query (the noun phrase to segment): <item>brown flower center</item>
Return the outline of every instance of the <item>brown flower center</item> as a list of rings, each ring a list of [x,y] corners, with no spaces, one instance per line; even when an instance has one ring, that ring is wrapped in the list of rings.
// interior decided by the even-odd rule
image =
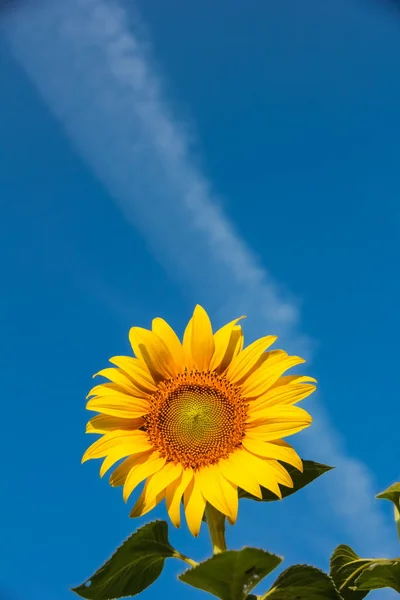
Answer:
[[[158,391],[153,395],[150,401],[151,408],[145,419],[146,423],[145,428],[152,443],[167,460],[182,464],[186,468],[190,467],[197,469],[217,462],[222,458],[226,458],[235,448],[239,447],[244,434],[247,406],[241,397],[239,388],[213,372],[204,372],[192,371],[181,374],[175,378],[160,383]]]

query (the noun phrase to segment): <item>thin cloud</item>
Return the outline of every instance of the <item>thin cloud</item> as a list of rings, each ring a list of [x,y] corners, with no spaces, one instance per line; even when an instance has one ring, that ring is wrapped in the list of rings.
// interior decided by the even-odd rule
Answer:
[[[73,145],[110,192],[128,221],[141,230],[150,249],[175,280],[190,290],[190,297],[205,303],[215,314],[248,314],[258,329],[277,332],[286,347],[309,355],[312,341],[301,333],[298,306],[273,280],[229,222],[211,185],[193,158],[193,152],[185,128],[179,123],[162,91],[161,81],[154,68],[147,44],[143,42],[140,23],[132,13],[128,14],[120,3],[109,0],[38,0],[32,6],[14,12],[4,19],[1,28],[15,57],[25,70],[54,114],[59,118]],[[394,540],[387,523],[373,499],[375,488],[372,476],[365,465],[348,455],[338,435],[321,409],[314,408],[316,423],[302,440],[307,453],[338,467],[335,474],[326,479],[325,492],[331,509],[347,532],[363,546],[360,551],[394,553]]]

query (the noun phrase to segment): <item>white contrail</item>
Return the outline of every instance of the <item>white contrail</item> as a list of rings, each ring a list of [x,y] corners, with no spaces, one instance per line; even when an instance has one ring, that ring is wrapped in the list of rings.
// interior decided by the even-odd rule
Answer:
[[[31,4],[4,17],[1,29],[13,53],[65,129],[72,144],[108,189],[128,220],[141,230],[151,249],[173,278],[190,288],[191,296],[210,307],[214,315],[223,308],[225,314],[248,314],[258,329],[277,332],[291,351],[308,352],[309,340],[298,332],[299,317],[296,305],[284,296],[261,266],[225,216],[209,183],[195,163],[186,132],[173,115],[162,92],[160,80],[152,66],[147,47],[138,35],[139,23],[115,0],[32,0]],[[337,466],[337,471],[326,480],[326,491],[331,508],[346,529],[368,553],[393,553],[394,539],[374,500],[374,483],[366,466],[347,455],[324,413],[319,409],[315,424],[302,440],[310,455]]]

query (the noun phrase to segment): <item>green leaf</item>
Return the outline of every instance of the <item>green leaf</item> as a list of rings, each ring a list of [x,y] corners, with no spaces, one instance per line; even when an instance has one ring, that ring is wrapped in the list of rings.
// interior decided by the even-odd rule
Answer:
[[[356,581],[357,588],[363,590],[374,590],[388,587],[393,588],[396,592],[400,593],[400,557],[399,559],[389,560],[375,564],[373,563],[364,570],[362,572]]]
[[[216,555],[179,576],[180,580],[192,586],[210,593],[223,600],[243,600],[261,580],[274,570],[283,561],[280,557],[260,549],[252,548],[245,548],[238,551],[233,550],[224,552]]]
[[[384,491],[376,496],[379,499],[387,499],[393,502],[394,506],[394,517],[396,525],[399,538],[400,538],[400,482],[396,482]]]
[[[282,497],[284,498],[293,494],[310,483],[323,474],[333,469],[333,467],[307,460],[303,460],[303,473],[302,473],[292,466],[285,464],[285,467],[292,478],[294,486],[291,488],[281,486]],[[261,488],[262,492],[262,500],[250,494],[243,490],[239,490],[239,498],[246,498],[258,501],[264,501],[266,502],[278,500],[278,497],[273,493],[265,488]]]
[[[380,558],[374,559],[362,559],[348,545],[340,545],[335,550],[331,558],[331,576],[344,600],[360,600],[366,596],[369,591],[386,587],[391,587],[400,593],[400,558],[394,559],[393,560]]]
[[[400,502],[400,482],[396,482],[385,490],[376,496],[379,499],[387,499],[391,501],[396,505],[399,506]]]
[[[267,593],[261,597],[261,600],[340,600],[341,597],[329,575],[314,567],[307,565],[295,565],[290,567],[281,574]]]
[[[90,578],[86,582],[72,590],[81,597],[91,600],[112,600],[123,597],[136,595],[152,584],[160,575],[167,557],[177,556],[177,553],[170,544],[168,538],[168,524],[164,521],[154,521],[142,527],[128,538],[105,564]]]
[[[362,559],[356,554],[352,548],[346,545],[339,545],[333,552],[330,562],[330,574],[336,585],[336,586],[344,600],[362,600],[368,593],[368,591],[357,591],[354,589],[355,581],[365,567],[369,567],[370,561],[366,559]]]

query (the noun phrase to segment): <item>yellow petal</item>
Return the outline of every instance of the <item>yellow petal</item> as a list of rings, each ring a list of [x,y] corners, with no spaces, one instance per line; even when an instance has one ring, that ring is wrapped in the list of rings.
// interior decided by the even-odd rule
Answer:
[[[214,352],[214,340],[212,330],[211,322],[207,313],[201,305],[196,305],[191,321],[191,326],[187,333],[186,338],[184,336],[184,343],[186,350],[186,354],[190,348],[191,356],[195,367],[200,371],[205,371],[209,369],[211,359]]]
[[[126,452],[121,457],[145,451],[152,448],[152,446],[148,440],[145,432],[139,431],[126,431],[118,430],[107,433],[97,440],[87,449],[82,458],[82,463],[90,459],[103,458],[118,448],[121,448],[121,451]]]
[[[312,422],[312,417],[307,411],[297,406],[287,405],[282,405],[278,404],[278,405],[259,407],[260,417],[259,421],[254,421],[251,423],[246,423],[247,429],[251,430],[252,428],[267,427],[275,422],[287,422],[285,423],[297,422],[309,424]]]
[[[231,509],[223,493],[222,483],[223,475],[218,465],[212,465],[201,469],[195,474],[203,497],[212,505],[224,515],[234,517],[231,513]]]
[[[117,385],[121,392],[127,394],[143,396],[143,392],[136,386],[132,382],[130,378],[119,369],[115,368],[106,368],[96,373],[93,377],[99,376],[104,377],[108,379],[112,382]]]
[[[273,492],[277,497],[282,498],[282,495],[278,483],[278,475],[271,465],[268,464],[266,460],[252,454],[244,450],[243,452],[247,455],[242,459],[246,464],[248,470],[257,480],[261,486]]]
[[[191,351],[192,336],[192,332],[193,316],[189,321],[184,331],[182,344],[184,355],[185,366],[190,370],[195,367]]]
[[[221,474],[220,482],[223,495],[224,495],[225,501],[229,508],[229,513],[227,516],[228,522],[232,525],[236,522],[237,518],[239,502],[238,493],[238,487],[234,484],[229,481]]]
[[[239,382],[240,380],[244,378],[257,362],[260,357],[269,346],[274,343],[277,338],[274,336],[267,336],[257,340],[244,349],[241,353],[234,358],[228,368],[226,374],[228,380],[233,383]]]
[[[276,460],[270,459],[263,459],[264,463],[268,468],[272,470],[277,479],[278,483],[287,487],[292,488],[294,487],[293,481],[290,475],[284,466]]]
[[[261,491],[256,479],[247,469],[245,461],[245,454],[243,450],[240,450],[233,453],[226,459],[222,459],[217,463],[224,477],[233,484],[248,492],[248,493],[261,499],[262,497]]]
[[[177,480],[181,475],[183,471],[183,468],[181,464],[175,464],[172,462],[170,462],[166,464],[165,463],[164,467],[150,477],[149,482],[149,494],[158,495],[161,490],[167,488],[169,484]]]
[[[278,405],[285,406],[290,406],[304,399],[314,392],[316,388],[313,384],[299,384],[297,385],[292,385],[280,386],[272,388],[267,392],[252,402],[249,402],[247,422],[251,422],[260,419],[264,410]]]
[[[246,429],[246,437],[261,439],[266,442],[289,436],[300,431],[311,424],[312,420],[311,416],[305,411],[297,407],[280,406],[276,406],[269,409],[264,409],[263,418],[255,422],[247,424]]]
[[[89,420],[86,426],[86,433],[101,434],[117,430],[135,430],[140,428],[145,423],[142,417],[134,419],[113,417],[108,415],[100,414]]]
[[[158,471],[148,478],[142,499],[140,497],[129,515],[132,517],[137,517],[143,515],[157,504],[157,499],[162,493],[162,497],[165,497],[166,489],[168,485],[180,477],[182,470],[182,466],[179,464],[167,463]]]
[[[164,466],[166,459],[161,457],[158,451],[156,451],[142,464],[134,465],[127,476],[124,484],[123,495],[124,500],[127,501],[133,491],[143,480],[157,472]]]
[[[298,422],[294,423],[275,423],[270,426],[261,426],[249,429],[245,432],[247,437],[255,439],[260,439],[264,441],[271,441],[280,437],[284,438],[295,434],[301,431],[310,425],[310,423],[301,423]]]
[[[190,531],[194,537],[197,537],[199,533],[206,504],[206,501],[201,493],[199,484],[196,478],[196,472],[193,478],[190,482],[184,493],[184,503],[186,520]]]
[[[258,359],[248,371],[245,377],[240,381],[242,386],[246,380],[254,373],[259,370],[268,359],[270,359],[271,355],[274,355],[283,357],[288,356],[287,352],[280,350],[273,350],[269,351],[266,351],[261,354]]]
[[[119,446],[114,449],[107,455],[102,464],[100,470],[100,477],[103,477],[105,473],[121,459],[127,456],[124,446]],[[143,453],[131,455],[130,456],[131,459],[137,460],[137,457],[143,454],[147,454],[147,455],[151,454],[153,449],[141,452]]]
[[[303,464],[301,459],[295,450],[288,444],[282,440],[277,440],[273,442],[265,442],[261,440],[249,438],[246,437],[241,441],[245,449],[252,453],[262,457],[282,461],[295,467],[299,470],[303,472]]]
[[[168,513],[171,521],[175,527],[180,527],[180,509],[182,496],[187,488],[193,477],[193,473],[192,469],[185,469],[177,480],[168,485],[166,492],[166,504]]]
[[[265,393],[281,376],[288,369],[306,362],[302,358],[295,356],[282,355],[282,351],[270,352],[266,361],[254,372],[245,380],[241,386],[242,393],[244,397],[249,398],[257,397]]]
[[[133,419],[141,417],[149,412],[149,406],[147,400],[116,393],[114,396],[96,397],[89,400],[86,405],[87,410],[89,410],[102,413],[116,417]]]
[[[183,373],[184,367],[184,354],[182,345],[177,335],[170,325],[162,318],[155,318],[152,322],[152,330],[163,340],[175,362],[178,371]]]
[[[272,387],[277,387],[283,385],[290,385],[304,383],[317,383],[317,380],[314,378],[309,376],[293,375],[287,375],[279,378]]]
[[[153,449],[144,453],[134,455],[127,458],[117,467],[111,475],[109,480],[112,487],[118,487],[124,484],[127,477],[132,468],[136,465],[145,463],[148,459],[153,453]]]
[[[159,494],[155,496],[149,494],[149,490],[150,484],[149,480],[147,480],[141,493],[135,505],[130,514],[131,518],[142,516],[146,514],[150,511],[157,506],[157,504],[163,500],[165,496],[165,488]]]
[[[241,326],[237,326],[233,329],[227,351],[222,361],[217,370],[218,373],[223,374],[229,366],[234,358],[242,352],[244,344],[244,335]]]
[[[86,397],[86,398],[90,398],[92,396],[107,396],[105,395],[113,396],[117,393],[121,393],[120,387],[113,383],[102,383],[104,384],[97,385],[92,388]]]
[[[146,393],[152,393],[158,389],[151,374],[147,368],[145,363],[140,359],[127,356],[115,356],[108,360],[117,366],[126,373],[137,387]]]
[[[122,452],[122,456],[119,455],[118,450],[121,450],[121,447],[119,447],[116,452],[115,449],[113,452],[106,456],[102,463],[100,470],[100,477],[103,477],[106,472],[117,462],[122,458],[125,458],[126,455],[125,452]]]
[[[164,341],[154,332],[138,327],[131,327],[129,334],[129,339],[135,355],[145,363],[153,378],[164,379],[171,378],[177,375],[178,371],[172,356]]]
[[[239,337],[241,337],[241,326],[236,326],[237,322],[246,317],[242,316],[232,321],[221,328],[214,334],[214,339],[215,349],[210,364],[210,370],[214,370],[218,368],[224,360],[224,357],[229,353],[229,361],[226,366],[230,363],[234,355],[234,353]]]

